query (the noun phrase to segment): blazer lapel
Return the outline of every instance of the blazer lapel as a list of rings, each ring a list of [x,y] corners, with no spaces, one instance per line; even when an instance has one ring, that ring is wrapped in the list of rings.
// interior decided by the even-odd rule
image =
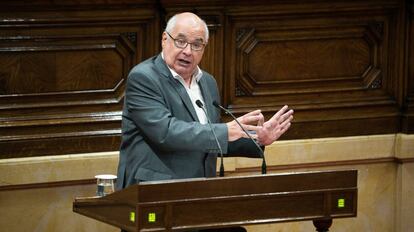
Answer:
[[[198,117],[197,116],[193,105],[184,86],[177,80],[175,78],[171,77],[170,80],[170,82],[174,87],[178,94],[181,98],[187,110],[188,110],[192,117],[194,121],[199,121]]]
[[[207,83],[205,78],[201,78],[199,82],[199,86],[201,90],[203,97],[204,101],[204,105],[207,112],[207,116],[211,121],[212,119],[212,123],[214,123],[213,120],[214,120],[213,115],[214,110],[212,102],[213,102],[213,100],[208,88]]]
[[[164,77],[168,78],[169,83],[172,85],[172,89],[174,89],[180,97],[183,102],[185,106],[185,107],[190,114],[194,121],[199,121],[192,103],[185,88],[178,80],[173,77],[165,62],[162,58],[159,54],[155,61],[156,66],[157,66],[160,71],[160,72]]]

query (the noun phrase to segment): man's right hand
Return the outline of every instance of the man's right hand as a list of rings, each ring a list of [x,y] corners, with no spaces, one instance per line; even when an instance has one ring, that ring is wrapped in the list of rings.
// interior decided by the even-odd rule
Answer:
[[[264,117],[261,112],[261,110],[256,110],[248,113],[237,118],[240,123],[244,128],[245,130],[258,132],[261,128],[261,126],[256,126],[259,121],[263,122],[264,118]],[[241,138],[248,138],[248,134],[247,136],[241,127],[240,129],[240,127],[235,120],[232,121],[225,124],[227,124],[228,132],[228,141],[233,141],[237,140]],[[253,134],[250,134],[253,139],[257,139],[257,133]]]

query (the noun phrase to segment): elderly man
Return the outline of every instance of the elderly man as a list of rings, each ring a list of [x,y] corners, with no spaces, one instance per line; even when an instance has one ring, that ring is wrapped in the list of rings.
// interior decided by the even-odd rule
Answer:
[[[122,139],[117,185],[118,189],[143,181],[184,178],[215,176],[218,147],[211,129],[207,124],[207,117],[211,120],[213,129],[217,135],[222,151],[228,155],[234,154],[255,157],[259,157],[259,151],[235,121],[227,123],[220,123],[220,111],[212,106],[213,101],[220,102],[217,85],[213,77],[198,67],[208,41],[208,29],[205,22],[196,15],[191,13],[182,13],[174,16],[168,21],[167,26],[162,36],[162,53],[139,64],[131,70],[127,82],[122,124]],[[241,116],[239,120],[247,130],[257,132],[252,136],[263,146],[271,144],[283,134],[290,126],[293,112],[285,106],[269,120],[265,122],[259,109]],[[206,109],[207,114],[195,104],[197,100],[201,101]],[[258,123],[255,127],[252,123]]]
[[[120,160],[118,170],[117,190],[133,184],[144,181],[215,176],[218,145],[210,127],[207,123],[209,118],[212,127],[216,134],[223,153],[227,155],[241,155],[251,157],[261,157],[257,147],[247,136],[235,121],[220,124],[220,111],[213,106],[213,101],[220,102],[219,93],[215,79],[209,74],[201,70],[198,65],[201,60],[208,41],[209,34],[206,23],[193,13],[182,13],[174,16],[168,21],[167,26],[162,35],[162,53],[139,64],[132,69],[127,81],[122,124],[122,142],[120,150]],[[293,112],[286,105],[269,120],[265,122],[260,110],[255,110],[238,118],[245,129],[256,132],[251,135],[263,146],[271,144],[277,139],[290,127]],[[197,106],[196,101],[201,101],[205,108],[204,110]]]

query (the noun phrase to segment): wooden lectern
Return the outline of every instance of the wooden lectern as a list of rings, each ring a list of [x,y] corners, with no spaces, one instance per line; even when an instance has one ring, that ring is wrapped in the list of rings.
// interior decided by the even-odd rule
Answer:
[[[195,229],[220,228],[253,224],[308,220],[312,220],[318,231],[328,231],[333,218],[350,217],[357,217],[357,170],[345,170],[345,171],[305,172],[248,176],[241,176],[185,179],[164,181],[144,182],[113,193],[104,197],[76,198],[73,204],[73,211],[129,231],[183,231]]]

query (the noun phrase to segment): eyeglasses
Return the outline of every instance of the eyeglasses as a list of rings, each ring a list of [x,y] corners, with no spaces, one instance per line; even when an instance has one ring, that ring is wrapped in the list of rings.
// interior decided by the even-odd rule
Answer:
[[[184,39],[179,38],[177,39],[173,37],[168,33],[170,32],[165,31],[168,35],[174,42],[174,45],[178,48],[182,49],[186,48],[189,43],[191,50],[195,51],[199,51],[203,50],[206,45],[206,44],[200,42],[196,42],[190,43],[188,42]]]

